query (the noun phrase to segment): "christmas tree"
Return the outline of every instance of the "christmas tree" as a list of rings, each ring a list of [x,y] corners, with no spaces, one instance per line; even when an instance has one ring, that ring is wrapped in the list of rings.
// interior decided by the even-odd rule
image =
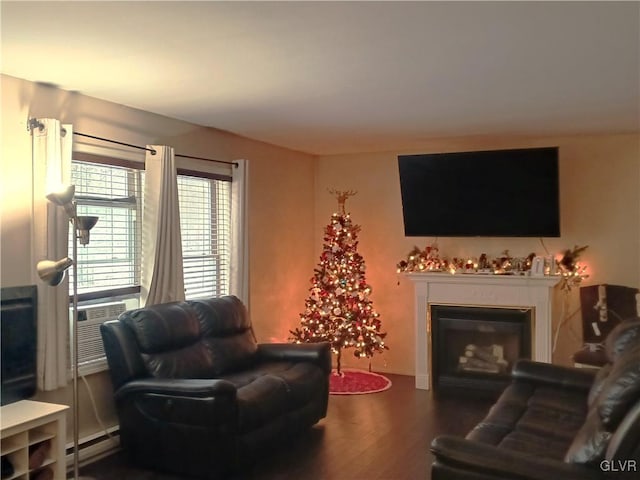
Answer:
[[[342,349],[353,348],[355,358],[372,357],[374,353],[388,349],[384,342],[386,334],[380,331],[381,323],[369,297],[372,291],[371,286],[366,283],[364,259],[357,251],[360,226],[353,224],[349,214],[345,212],[345,202],[348,197],[355,195],[354,191],[342,192],[331,190],[339,201],[339,212],[332,215],[330,224],[325,227],[324,245],[319,264],[314,271],[314,275],[311,280],[310,294],[305,303],[305,311],[300,315],[301,326],[291,331],[291,339],[297,343],[330,342],[332,351],[337,357],[337,373],[341,374],[341,361]]]

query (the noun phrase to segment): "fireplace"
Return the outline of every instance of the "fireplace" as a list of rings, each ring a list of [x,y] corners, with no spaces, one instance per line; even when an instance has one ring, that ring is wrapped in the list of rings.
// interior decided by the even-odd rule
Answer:
[[[429,315],[431,335],[431,367],[434,390],[441,391],[459,388],[481,390],[489,392],[499,392],[509,383],[509,372],[514,362],[520,358],[531,358],[531,348],[533,309],[527,308],[497,308],[470,306],[442,305],[431,304],[429,308]]]
[[[534,360],[542,362],[552,362],[552,291],[559,280],[559,276],[539,276],[459,274],[425,272],[404,274],[415,284],[415,380],[416,388],[429,389],[432,383],[432,348],[431,327],[429,323],[429,306],[434,305],[443,305],[463,307],[468,306],[529,311],[531,316],[529,331],[529,356]],[[524,348],[521,353],[527,353]]]

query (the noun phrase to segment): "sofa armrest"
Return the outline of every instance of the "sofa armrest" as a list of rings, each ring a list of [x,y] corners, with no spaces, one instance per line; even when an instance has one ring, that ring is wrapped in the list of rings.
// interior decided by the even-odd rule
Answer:
[[[236,393],[236,388],[234,384],[226,380],[218,379],[176,379],[147,378],[130,381],[115,392],[115,399],[118,400],[131,395],[140,393],[199,398],[213,397],[222,395],[235,397]]]
[[[229,428],[227,425],[235,422],[237,410],[236,386],[229,381],[218,379],[166,379],[149,378],[132,381],[124,385],[114,393],[115,402],[128,411],[135,410],[136,414],[142,414],[145,418],[175,424]]]
[[[303,343],[299,344],[291,343],[263,343],[258,345],[257,355],[260,360],[272,360],[302,362],[310,362],[315,364],[321,368],[327,374],[331,373],[331,354],[330,345],[327,341],[317,343]]]
[[[568,388],[588,391],[592,386],[595,376],[595,370],[589,369],[582,369],[550,364],[528,360],[518,360],[515,364],[512,370],[512,378],[516,380],[522,380],[536,383],[554,385],[563,388]]]
[[[599,472],[583,466],[512,451],[508,451],[494,446],[449,435],[442,435],[434,439],[431,445],[431,451],[434,455],[436,460],[436,469],[441,468],[446,471],[448,467],[459,475],[454,478],[464,478],[464,471],[469,472],[471,478],[486,478],[490,479],[547,480],[553,479],[572,480],[594,480],[602,478]],[[446,474],[440,476],[433,476],[434,479],[445,478]]]

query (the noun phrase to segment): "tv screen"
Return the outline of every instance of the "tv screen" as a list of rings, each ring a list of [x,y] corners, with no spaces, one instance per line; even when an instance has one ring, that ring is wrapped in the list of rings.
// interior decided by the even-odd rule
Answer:
[[[542,148],[410,155],[398,156],[405,236],[451,236],[522,237],[560,237],[558,151],[557,147]]]
[[[37,286],[25,286],[23,287],[2,287],[0,295],[1,380],[0,403],[3,405],[31,397],[35,394],[37,379],[37,364],[36,360],[37,344]]]

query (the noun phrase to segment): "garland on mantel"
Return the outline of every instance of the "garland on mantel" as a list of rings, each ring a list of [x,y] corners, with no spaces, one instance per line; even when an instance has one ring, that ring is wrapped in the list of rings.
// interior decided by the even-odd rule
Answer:
[[[436,243],[427,246],[423,251],[417,245],[409,252],[405,260],[401,260],[397,265],[397,273],[428,272],[441,272],[453,274],[525,275],[529,275],[534,261],[538,256],[534,253],[530,253],[526,258],[511,257],[508,250],[504,250],[499,257],[491,258],[483,253],[479,257],[465,258],[454,257],[450,259],[446,256],[440,257],[439,250]],[[579,286],[583,279],[588,278],[586,266],[579,263],[578,258],[589,246],[574,246],[573,249],[567,249],[557,258],[551,255],[544,256],[544,275],[550,276],[555,275],[561,276],[560,284],[562,289],[568,291],[575,287]]]

